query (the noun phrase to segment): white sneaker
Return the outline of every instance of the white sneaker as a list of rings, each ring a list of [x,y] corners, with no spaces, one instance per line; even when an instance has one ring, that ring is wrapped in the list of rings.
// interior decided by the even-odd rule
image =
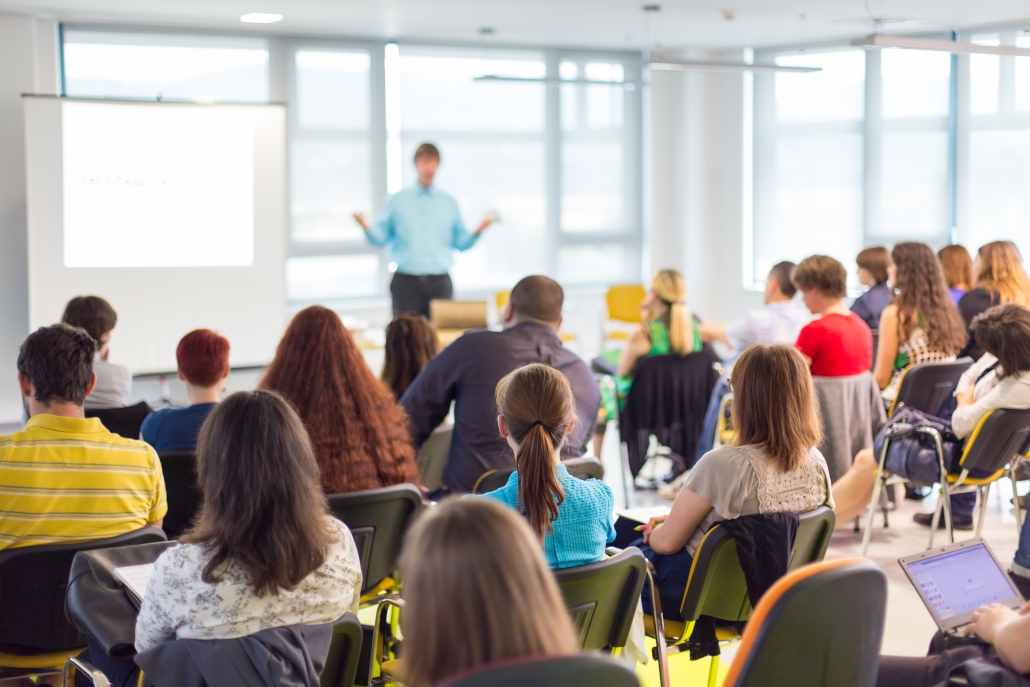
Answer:
[[[656,493],[659,497],[671,500],[674,500],[683,486],[690,472],[688,469],[673,480],[673,481],[658,487]]]

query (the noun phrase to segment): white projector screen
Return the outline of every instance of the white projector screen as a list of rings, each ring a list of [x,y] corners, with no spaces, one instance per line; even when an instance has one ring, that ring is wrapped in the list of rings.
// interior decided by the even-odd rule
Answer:
[[[212,328],[230,338],[233,365],[263,364],[269,360],[284,326],[285,172],[285,116],[283,106],[253,106],[114,102],[26,97],[25,106],[28,195],[30,324],[33,329],[58,321],[69,298],[80,295],[99,295],[110,301],[120,316],[111,341],[111,361],[126,365],[135,373],[175,370],[175,347],[183,334],[200,327]]]

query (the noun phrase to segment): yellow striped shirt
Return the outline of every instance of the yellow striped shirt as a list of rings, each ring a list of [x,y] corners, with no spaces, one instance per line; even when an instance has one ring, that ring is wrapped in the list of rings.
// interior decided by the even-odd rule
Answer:
[[[0,436],[0,550],[13,547],[81,541],[110,537],[132,531],[163,518],[167,510],[165,486],[159,458],[153,448],[141,441],[126,439],[107,431],[97,418],[80,419],[41,414],[30,418],[24,430],[9,436]]]

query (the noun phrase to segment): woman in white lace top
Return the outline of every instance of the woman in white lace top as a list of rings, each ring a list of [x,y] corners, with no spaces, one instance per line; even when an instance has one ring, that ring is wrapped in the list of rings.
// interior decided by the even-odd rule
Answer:
[[[653,517],[644,531],[645,553],[654,565],[665,615],[675,619],[694,555],[705,533],[717,522],[760,513],[804,513],[824,504],[833,506],[827,464],[817,448],[822,432],[808,365],[794,346],[757,344],[745,350],[733,367],[731,382],[733,395],[732,424],[737,433],[734,445],[720,447],[704,455],[692,469],[668,516]]]

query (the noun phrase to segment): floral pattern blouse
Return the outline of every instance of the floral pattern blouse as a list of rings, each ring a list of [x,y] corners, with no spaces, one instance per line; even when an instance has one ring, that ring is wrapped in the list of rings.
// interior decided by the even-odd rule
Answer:
[[[135,645],[138,652],[143,652],[162,642],[177,638],[214,639],[243,637],[268,628],[333,622],[349,610],[356,610],[361,590],[361,567],[352,535],[344,524],[332,519],[338,535],[323,565],[298,584],[295,589],[272,595],[257,596],[249,584],[247,574],[233,562],[220,569],[221,582],[206,583],[200,578],[209,558],[201,545],[181,544],[164,552],[157,560],[137,619]]]

